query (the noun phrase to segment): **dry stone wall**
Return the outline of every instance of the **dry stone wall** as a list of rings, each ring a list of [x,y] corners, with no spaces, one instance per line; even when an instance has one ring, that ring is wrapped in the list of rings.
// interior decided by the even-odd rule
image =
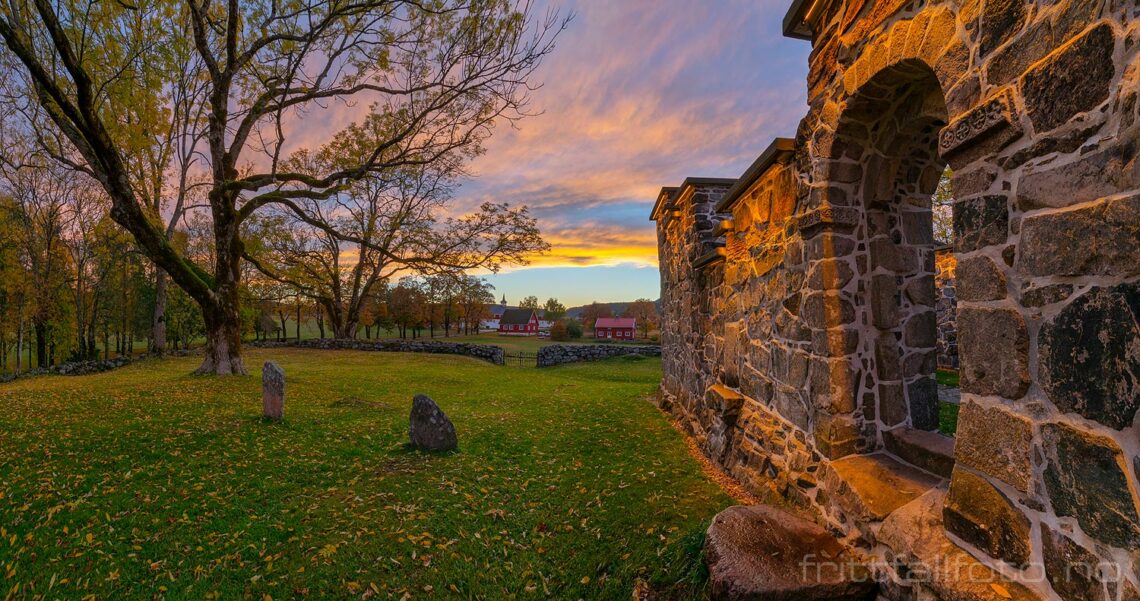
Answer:
[[[809,109],[793,144],[778,142],[738,181],[692,179],[661,192],[653,211],[659,241],[664,318],[661,405],[677,415],[711,458],[752,487],[771,487],[814,510],[835,529],[873,543],[875,526],[867,526],[834,500],[846,485],[831,466],[840,458],[882,450],[886,436],[933,430],[938,420],[933,368],[951,347],[935,286],[942,277],[931,226],[930,197],[947,162],[955,171],[953,321],[963,392],[952,475],[939,518],[954,542],[1044,598],[1126,600],[1140,585],[1140,346],[1140,10],[1135,2],[1071,0],[1043,3],[1014,0],[952,0],[917,3],[898,0],[824,0],[796,4],[788,20],[812,37],[808,92]],[[1113,570],[1081,581],[1061,576],[1078,568],[1081,558],[1098,560]]]
[[[450,342],[435,340],[368,340],[346,339],[309,339],[311,340],[280,342],[273,341],[251,343],[251,346],[270,348],[290,347],[329,350],[350,350],[412,353],[448,354],[465,356],[483,360],[498,365],[503,365],[505,356],[502,347],[492,345]]]
[[[937,364],[939,368],[955,369],[959,367],[957,344],[957,302],[956,279],[957,260],[950,246],[935,251],[935,286],[936,290],[935,309],[937,325]]]
[[[656,345],[598,344],[552,344],[540,348],[537,354],[537,367],[550,367],[561,364],[599,360],[621,356],[661,356],[661,347]]]

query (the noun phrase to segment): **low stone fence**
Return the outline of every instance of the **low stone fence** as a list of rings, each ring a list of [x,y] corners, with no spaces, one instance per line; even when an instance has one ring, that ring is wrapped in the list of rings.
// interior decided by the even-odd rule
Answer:
[[[0,374],[0,383],[7,383],[19,378],[44,375],[82,376],[104,372],[124,367],[138,361],[152,357],[146,354],[131,356],[125,355],[103,360],[71,361],[45,368],[38,368],[22,372],[18,374]],[[194,356],[203,354],[201,349],[180,349],[165,351],[165,357],[169,358]]]
[[[568,363],[597,360],[626,355],[661,356],[661,346],[647,345],[638,346],[613,344],[571,345],[554,344],[546,346],[540,349],[537,355],[537,367],[548,367]]]
[[[285,347],[327,350],[347,350],[416,353],[448,354],[472,357],[498,365],[504,365],[504,352],[501,347],[493,345],[451,342],[434,340],[427,341],[417,340],[365,340],[343,339],[313,339],[309,340],[280,342],[273,341],[248,343],[249,346],[263,348],[278,348]]]
[[[135,359],[128,356],[121,356],[112,359],[68,362],[45,368],[38,368],[22,372],[18,376],[14,374],[0,374],[0,383],[10,382],[18,378],[43,375],[57,375],[78,376],[104,372],[119,368],[132,363]]]

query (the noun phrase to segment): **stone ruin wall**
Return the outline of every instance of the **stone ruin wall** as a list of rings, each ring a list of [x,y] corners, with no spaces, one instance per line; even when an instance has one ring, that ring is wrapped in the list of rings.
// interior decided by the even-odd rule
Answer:
[[[957,345],[957,324],[956,279],[957,260],[951,247],[944,247],[935,250],[935,309],[937,325],[937,350],[936,363],[938,368],[959,369]]]
[[[947,160],[953,169],[956,332],[964,395],[955,445],[956,466],[940,504],[947,534],[970,555],[1024,583],[1041,599],[1140,600],[1140,305],[1140,10],[1134,2],[1073,0],[1044,3],[965,0],[923,3],[823,0],[814,19],[807,116],[800,124],[793,154],[772,166],[722,214],[714,208],[731,184],[685,186],[666,195],[657,219],[664,307],[662,405],[678,416],[711,458],[754,490],[770,487],[813,510],[830,526],[874,544],[874,533],[851,521],[833,501],[841,486],[828,466],[840,457],[882,449],[885,437],[900,429],[934,429],[932,368],[941,350],[933,285],[937,272],[928,199]],[[1097,560],[1113,570],[1073,582],[1057,575]],[[701,264],[718,243],[715,233],[724,233],[720,260]],[[713,232],[723,219],[733,219],[731,232]]]

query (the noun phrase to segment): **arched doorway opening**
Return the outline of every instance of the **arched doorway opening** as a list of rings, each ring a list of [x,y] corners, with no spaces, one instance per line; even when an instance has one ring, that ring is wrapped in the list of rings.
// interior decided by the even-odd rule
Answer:
[[[935,238],[932,198],[943,179],[947,163],[938,156],[938,137],[948,118],[945,98],[934,72],[920,61],[911,60],[894,64],[875,75],[846,103],[837,128],[830,202],[842,199],[860,212],[854,232],[854,257],[857,284],[854,291],[856,318],[861,333],[859,367],[864,375],[859,395],[866,435],[876,437],[896,427],[935,432],[939,426],[939,396],[935,377],[939,352],[939,334],[936,254],[948,241]],[[846,171],[858,177],[834,177]],[[851,180],[846,186],[834,183]]]

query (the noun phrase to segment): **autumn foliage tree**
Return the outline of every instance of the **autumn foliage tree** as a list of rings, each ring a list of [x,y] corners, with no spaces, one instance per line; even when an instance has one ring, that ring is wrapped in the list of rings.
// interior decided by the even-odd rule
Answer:
[[[597,319],[604,318],[613,317],[613,312],[610,305],[599,303],[595,301],[590,304],[585,306],[582,310],[581,321],[585,328],[592,330]]]
[[[394,0],[333,1],[295,0],[143,2],[9,1],[0,6],[0,36],[8,50],[2,57],[6,79],[23,83],[59,138],[48,143],[57,158],[97,179],[110,197],[110,216],[132,235],[138,247],[201,307],[208,341],[199,373],[242,374],[242,264],[246,249],[243,226],[259,211],[272,207],[288,212],[307,225],[335,236],[340,233],[330,215],[314,211],[310,202],[331,199],[366,177],[386,174],[409,165],[426,164],[486,138],[496,123],[524,117],[535,71],[564,23],[552,15],[536,20],[529,4],[516,5],[506,0],[442,0],[428,3]],[[198,265],[175,246],[132,171],[133,157],[161,134],[146,129],[155,119],[148,113],[169,108],[166,94],[190,69],[194,81],[205,82],[199,101],[206,122],[201,152],[214,262]],[[299,170],[289,161],[301,119],[347,106],[361,107],[357,121],[377,136],[368,140],[370,150],[352,162]],[[197,60],[172,68],[166,54],[189,43]],[[411,262],[428,263],[447,254],[447,245],[428,247]],[[502,233],[492,228],[474,227],[490,243]],[[382,250],[381,244],[348,235],[347,240]],[[487,219],[493,224],[501,213],[492,210]],[[308,129],[310,141],[324,132]],[[383,128],[367,128],[370,122],[383,122]]]
[[[649,331],[656,326],[659,319],[659,314],[656,304],[651,300],[642,298],[630,303],[625,309],[623,317],[635,319],[643,338],[648,338]]]

